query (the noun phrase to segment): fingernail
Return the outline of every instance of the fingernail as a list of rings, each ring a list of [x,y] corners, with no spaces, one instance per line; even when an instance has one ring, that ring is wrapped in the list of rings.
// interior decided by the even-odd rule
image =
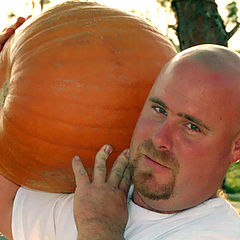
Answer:
[[[24,22],[25,20],[26,19],[22,17],[18,17],[17,20],[17,22]]]
[[[124,152],[124,156],[127,158],[129,158],[130,154],[129,148],[128,150],[127,148]]]
[[[110,145],[106,144],[105,146],[104,144],[104,152],[109,155],[109,153],[110,155],[112,151],[112,147]]]

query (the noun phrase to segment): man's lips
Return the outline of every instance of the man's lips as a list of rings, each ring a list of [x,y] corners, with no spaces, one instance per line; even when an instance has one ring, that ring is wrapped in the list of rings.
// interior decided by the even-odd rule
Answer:
[[[170,169],[166,166],[161,164],[160,162],[153,159],[144,154],[145,158],[150,161],[162,167],[164,167]]]

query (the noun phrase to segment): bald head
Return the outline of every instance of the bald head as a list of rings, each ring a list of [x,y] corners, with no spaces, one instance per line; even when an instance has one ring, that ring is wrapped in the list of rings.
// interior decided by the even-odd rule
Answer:
[[[172,59],[171,64],[178,64],[184,61],[187,62],[191,62],[193,65],[206,67],[207,69],[221,73],[238,74],[240,73],[240,55],[237,53],[225,47],[217,45],[211,44],[205,44],[193,47],[192,47],[178,54]]]

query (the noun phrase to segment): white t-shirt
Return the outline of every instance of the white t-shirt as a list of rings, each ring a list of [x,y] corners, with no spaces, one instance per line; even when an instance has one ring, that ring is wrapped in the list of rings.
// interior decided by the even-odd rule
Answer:
[[[12,232],[14,240],[77,240],[77,231],[74,219],[73,212],[73,194],[61,194],[49,193],[27,189],[25,188],[19,188],[15,197],[13,206],[12,221]]]
[[[228,202],[221,198],[214,198],[203,203],[195,207],[176,214],[161,214],[153,212],[138,206],[133,201],[129,199],[129,217],[125,232],[125,239],[128,240],[240,240],[240,217],[236,211],[231,206]],[[13,240],[77,240],[77,231],[73,215],[73,194],[54,194],[31,190],[24,188],[20,188],[17,193],[14,201],[12,223]]]

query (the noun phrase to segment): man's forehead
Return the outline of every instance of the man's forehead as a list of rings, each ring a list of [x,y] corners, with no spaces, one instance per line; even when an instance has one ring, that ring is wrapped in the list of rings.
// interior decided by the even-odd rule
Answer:
[[[226,101],[233,103],[239,99],[240,99],[240,82],[239,75],[235,76],[229,73],[215,71],[211,69],[207,69],[201,65],[195,65],[188,61],[176,64],[169,65],[161,74],[154,85],[151,91],[152,95],[162,98],[168,97],[178,99],[184,104],[190,102],[197,104],[212,104],[216,105],[220,102],[224,103]]]
[[[160,74],[157,80],[155,85],[159,88],[163,88],[173,83],[173,88],[175,84],[181,87],[185,84],[187,86],[192,87],[196,87],[199,85],[205,88],[212,87],[213,84],[215,88],[230,88],[234,85],[240,85],[240,60],[239,55],[232,52],[223,48],[218,49],[218,46],[216,50],[200,49],[184,52],[173,58],[165,67]]]

